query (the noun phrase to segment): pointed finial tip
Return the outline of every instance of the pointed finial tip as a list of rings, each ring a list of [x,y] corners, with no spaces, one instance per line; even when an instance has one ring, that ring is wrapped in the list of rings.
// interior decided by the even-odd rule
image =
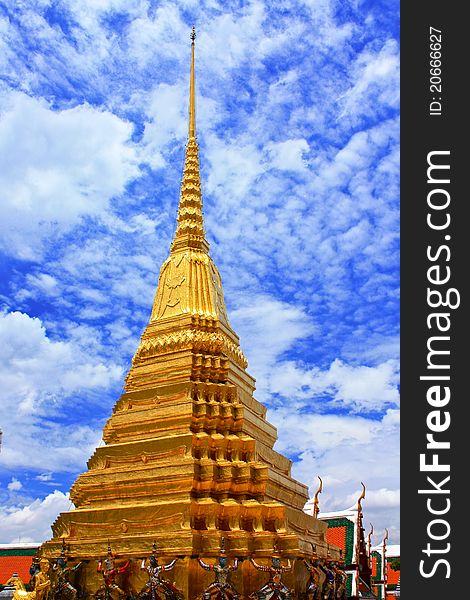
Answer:
[[[195,27],[193,24],[192,29],[190,36],[190,37],[191,38],[193,45],[196,37],[196,32]]]

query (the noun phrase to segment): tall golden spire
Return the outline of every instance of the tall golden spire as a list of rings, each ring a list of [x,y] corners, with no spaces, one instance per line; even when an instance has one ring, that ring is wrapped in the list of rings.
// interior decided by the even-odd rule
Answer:
[[[208,252],[209,246],[205,238],[202,209],[202,199],[200,181],[198,150],[196,139],[195,88],[195,43],[196,33],[193,25],[191,36],[191,58],[190,81],[189,116],[188,138],[178,212],[177,221],[177,228],[171,248],[172,252],[182,249],[193,248]]]
[[[195,47],[195,43],[196,33],[194,25],[192,28],[191,37],[192,42],[191,47],[191,60],[190,83],[190,92],[189,115],[189,125],[188,138],[196,138],[196,131],[195,108],[195,62],[194,57]]]
[[[218,356],[222,353],[234,360],[238,368],[246,368],[246,360],[239,346],[239,340],[228,321],[220,275],[209,254],[209,245],[205,238],[202,209],[202,200],[195,116],[195,31],[194,26],[191,33],[191,58],[189,96],[189,125],[175,236],[172,243],[169,256],[162,266],[149,325],[144,332],[138,349],[134,357],[133,366],[126,380],[126,390],[148,385],[150,379],[154,384],[158,369],[151,375],[149,371],[150,362],[154,360],[156,366],[162,353],[171,353],[178,347],[191,348],[195,353],[201,354],[203,350]],[[217,358],[224,369],[216,368],[211,380],[227,381],[227,363],[226,358]],[[189,374],[184,371],[181,376],[185,377]]]

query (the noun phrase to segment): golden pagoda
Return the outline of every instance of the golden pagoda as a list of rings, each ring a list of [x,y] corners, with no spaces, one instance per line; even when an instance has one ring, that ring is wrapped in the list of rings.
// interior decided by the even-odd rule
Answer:
[[[246,372],[247,362],[227,316],[220,274],[212,260],[204,231],[196,127],[193,27],[191,50],[189,128],[176,229],[169,256],[162,266],[150,320],[144,332],[125,381],[125,391],[116,404],[103,432],[104,445],[97,448],[88,462],[88,471],[79,476],[69,492],[76,509],[61,513],[53,525],[53,538],[42,545],[41,556],[56,559],[65,546],[69,560],[89,560],[80,570],[81,587],[93,594],[100,584],[95,561],[105,555],[109,544],[115,557],[142,559],[149,554],[154,540],[160,556],[178,559],[172,576],[188,600],[200,595],[210,578],[193,557],[217,557],[223,536],[228,557],[270,558],[275,546],[282,557],[339,557],[337,549],[326,544],[327,525],[302,511],[308,497],[308,488],[291,477],[291,461],[272,449],[277,437],[276,428],[266,420],[266,408],[254,398],[255,380]],[[248,597],[266,579],[247,560],[231,577],[242,596]],[[308,572],[298,563],[285,580],[300,593]],[[131,563],[128,579],[130,589],[139,590],[144,582],[136,561]]]

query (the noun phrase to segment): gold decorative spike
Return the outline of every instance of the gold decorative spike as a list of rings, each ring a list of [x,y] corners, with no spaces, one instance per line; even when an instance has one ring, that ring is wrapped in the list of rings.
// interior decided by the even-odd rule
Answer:
[[[363,482],[361,482],[362,490],[357,502],[357,510],[356,531],[355,552],[356,560],[356,564],[359,565],[361,556],[361,545],[364,541],[363,537],[362,520],[362,508],[361,503],[365,496],[365,486]]]
[[[370,530],[367,539],[367,551],[369,566],[371,566],[371,538],[373,534],[374,530],[372,523],[370,523]]]
[[[364,498],[365,500],[365,493],[366,489],[364,484],[365,483],[361,482],[362,490],[360,497],[358,498],[357,505],[358,516],[362,516],[362,508],[361,503]]]
[[[313,515],[315,519],[318,518],[319,510],[319,502],[318,497],[320,493],[321,493],[323,488],[323,484],[322,480],[320,476],[317,476],[320,482],[319,488],[318,489],[315,494],[314,498],[314,502]]]
[[[374,532],[373,524],[371,522],[370,524],[370,530],[367,538],[368,542],[369,553],[370,555],[371,538]]]
[[[386,543],[388,539],[389,533],[387,528],[385,528],[385,535],[383,540],[383,544],[385,548],[387,544]]]
[[[382,549],[383,571],[383,578],[382,576],[384,588],[385,590],[386,588],[388,577],[388,573],[387,566],[386,553],[387,543],[389,534],[387,528],[385,528],[385,535],[382,544]]]

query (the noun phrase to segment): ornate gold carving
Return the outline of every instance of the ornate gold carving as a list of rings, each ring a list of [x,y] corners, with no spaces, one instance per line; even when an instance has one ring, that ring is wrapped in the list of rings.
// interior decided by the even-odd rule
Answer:
[[[314,498],[314,502],[313,515],[315,519],[318,517],[319,509],[319,501],[318,497],[321,492],[322,492],[323,488],[323,482],[320,476],[318,476],[320,483],[319,487],[316,492]]]
[[[241,367],[246,368],[247,362],[239,346],[233,343],[226,334],[219,332],[209,332],[190,329],[188,330],[176,331],[172,333],[160,334],[147,339],[143,338],[134,357],[133,362],[135,364],[139,361],[155,357],[160,354],[173,352],[186,348],[193,350],[200,353],[204,352],[216,354],[225,354]]]
[[[357,506],[358,516],[362,516],[362,507],[361,503],[362,501],[365,497],[365,493],[366,489],[364,484],[365,483],[361,482],[362,490],[357,502]]]
[[[117,524],[113,522],[109,523],[100,522],[72,521],[70,529],[70,536],[76,538],[83,538],[101,536],[103,540],[108,539],[110,535],[118,529],[123,533],[135,534],[138,533],[146,533],[150,530],[159,531],[171,531],[176,524],[180,529],[184,518],[182,513],[175,513],[160,517],[150,516],[141,521],[121,521]]]

